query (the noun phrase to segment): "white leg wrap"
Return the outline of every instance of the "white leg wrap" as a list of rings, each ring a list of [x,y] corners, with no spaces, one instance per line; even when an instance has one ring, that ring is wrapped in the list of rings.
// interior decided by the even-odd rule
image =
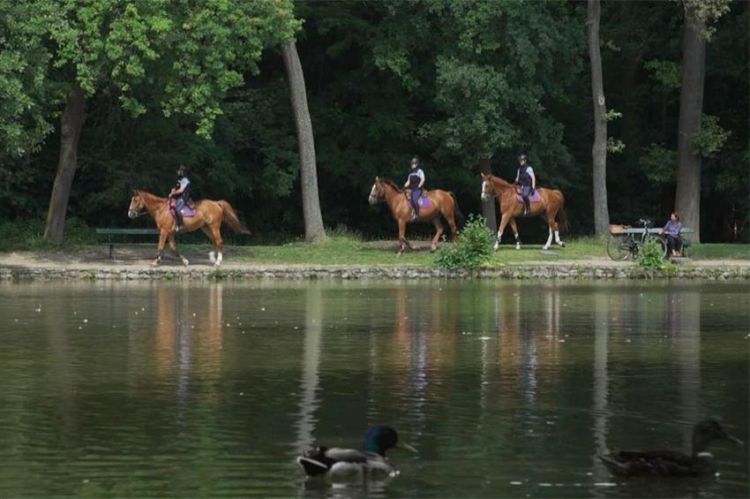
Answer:
[[[216,263],[216,258],[215,253],[214,251],[210,251],[209,254],[209,259],[211,263]]]
[[[216,266],[221,265],[221,264],[223,260],[223,256],[222,252],[218,252],[218,255],[216,261]]]
[[[558,245],[562,245],[563,244],[560,238],[559,231],[560,230],[554,230],[555,240]]]
[[[544,251],[545,250],[549,249],[553,239],[553,233],[552,229],[549,229],[549,234],[548,239],[546,243],[543,247]]]

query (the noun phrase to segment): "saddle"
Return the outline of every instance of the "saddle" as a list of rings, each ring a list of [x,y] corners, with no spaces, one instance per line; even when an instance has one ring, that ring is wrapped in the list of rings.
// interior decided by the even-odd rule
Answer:
[[[195,215],[197,210],[195,205],[191,198],[187,203],[187,204],[180,209],[180,214],[184,217],[191,217]],[[169,201],[169,205],[170,211],[175,218],[176,212],[176,199],[172,197]]]
[[[423,189],[422,193],[418,200],[418,204],[420,208],[425,208],[430,206],[430,198],[426,195],[426,191]],[[411,207],[411,193],[409,189],[406,189],[404,192],[406,199]]]
[[[535,189],[532,194],[528,198],[530,202],[538,202],[542,199],[538,191],[538,189]],[[515,190],[517,200],[519,203],[523,203],[523,197],[521,193],[520,187],[516,187],[516,192]]]

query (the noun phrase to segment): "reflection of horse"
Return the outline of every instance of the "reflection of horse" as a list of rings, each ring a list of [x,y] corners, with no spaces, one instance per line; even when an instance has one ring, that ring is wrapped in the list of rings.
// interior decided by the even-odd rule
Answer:
[[[482,173],[482,192],[481,197],[483,201],[488,201],[493,195],[497,199],[501,214],[501,218],[494,247],[497,251],[500,244],[502,235],[508,222],[514,234],[516,242],[516,249],[520,249],[520,241],[515,218],[523,216],[523,201],[519,199],[515,185],[495,176]],[[545,219],[549,227],[549,237],[543,249],[548,249],[552,242],[553,234],[558,245],[565,246],[559,236],[560,227],[567,228],[567,219],[564,209],[564,197],[561,191],[544,188],[537,188],[538,199],[530,199],[530,210],[527,216],[532,217],[540,216]],[[555,220],[559,214],[560,224]]]
[[[226,219],[227,224],[236,232],[243,234],[251,233],[241,222],[230,204],[225,201],[201,200],[195,203],[195,212],[193,216],[184,216],[184,225],[180,232],[189,232],[200,229],[206,234],[213,244],[216,251],[216,256],[212,250],[209,254],[210,262],[220,265],[223,259],[223,242],[220,230],[223,219]],[[168,200],[142,190],[134,190],[128,212],[129,218],[133,219],[145,212],[149,213],[154,220],[160,232],[158,245],[157,256],[151,265],[158,265],[162,258],[164,245],[167,240],[171,250],[181,259],[183,264],[187,266],[189,261],[177,252],[175,240],[176,222],[169,208]]]
[[[444,217],[448,223],[451,231],[451,240],[455,242],[457,231],[456,218],[463,218],[454,196],[451,192],[437,189],[424,192],[424,204],[420,204],[419,216],[416,221],[423,222],[431,221],[435,227],[436,232],[431,244],[431,251],[435,251],[440,237],[444,230],[440,217]],[[411,249],[411,245],[405,238],[406,223],[410,221],[412,213],[412,207],[404,191],[391,181],[376,177],[369,196],[369,203],[373,205],[384,200],[391,212],[398,225],[399,243],[398,255],[401,255],[407,246]]]

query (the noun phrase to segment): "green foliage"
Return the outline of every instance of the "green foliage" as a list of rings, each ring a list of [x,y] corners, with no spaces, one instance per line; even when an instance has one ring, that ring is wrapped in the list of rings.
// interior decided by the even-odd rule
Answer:
[[[639,165],[648,179],[652,182],[659,184],[669,183],[674,181],[677,164],[676,163],[676,152],[668,149],[660,145],[653,143],[644,149],[645,154],[639,158]]]
[[[620,153],[624,151],[626,147],[625,143],[621,140],[611,136],[607,136],[607,151],[611,153]]]
[[[724,130],[719,124],[719,117],[704,114],[702,118],[701,127],[700,131],[693,136],[693,145],[698,152],[704,157],[709,157],[720,151],[723,146],[731,134],[731,131]]]
[[[447,270],[474,270],[490,260],[492,253],[493,235],[487,230],[485,221],[481,216],[471,215],[463,229],[458,236],[457,242],[453,245],[441,247],[435,259],[435,265]]]
[[[96,233],[80,219],[74,217],[67,220],[68,232],[64,246],[51,243],[43,238],[44,224],[43,220],[24,220],[0,222],[0,251],[19,251],[52,249],[57,250],[70,250],[82,245],[96,243]]]
[[[640,246],[637,259],[637,264],[645,269],[654,270],[665,270],[669,264],[664,257],[663,247],[658,239],[654,237],[648,237],[642,245]]]
[[[604,117],[605,121],[609,122],[622,118],[622,113],[617,111],[613,109],[607,110]]]
[[[655,59],[647,61],[644,65],[645,69],[650,72],[654,80],[656,80],[662,89],[667,90],[672,90],[681,87],[681,73],[680,66],[676,63],[671,61]]]

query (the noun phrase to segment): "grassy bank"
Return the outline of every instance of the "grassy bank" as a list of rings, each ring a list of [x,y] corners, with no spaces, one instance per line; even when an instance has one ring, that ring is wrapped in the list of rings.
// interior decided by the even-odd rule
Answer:
[[[253,237],[243,238],[243,244],[225,242],[231,250],[231,262],[236,263],[274,264],[355,265],[433,265],[435,256],[428,251],[429,241],[414,241],[416,249],[396,257],[396,241],[366,241],[355,234],[331,231],[330,236],[325,242],[312,244],[296,241],[279,244],[256,244],[257,239]],[[87,253],[86,249],[98,243],[93,230],[73,220],[69,222],[66,232],[66,242],[60,246],[50,244],[42,239],[42,223],[10,224],[0,224],[0,252],[21,251],[67,253],[73,257]],[[580,260],[607,259],[605,244],[592,237],[583,237],[566,241],[565,249],[554,246],[547,251],[541,251],[542,242],[524,244],[521,250],[515,250],[510,241],[492,254],[489,265],[501,265],[507,263],[540,262],[552,262],[560,260]],[[750,261],[750,246],[746,244],[696,244],[691,247],[691,257],[695,259],[716,260],[741,260]],[[208,252],[210,247],[202,233],[179,236],[178,243],[180,250],[189,253]],[[128,244],[120,243],[118,248],[126,248]],[[149,239],[138,239],[143,242]]]

